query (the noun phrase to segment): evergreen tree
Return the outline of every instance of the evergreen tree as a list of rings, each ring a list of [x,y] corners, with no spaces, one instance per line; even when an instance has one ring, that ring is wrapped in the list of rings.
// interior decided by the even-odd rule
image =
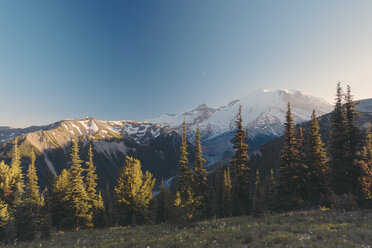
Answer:
[[[17,205],[21,204],[22,198],[22,194],[24,193],[24,189],[23,172],[22,173],[20,154],[18,147],[18,141],[17,137],[14,141],[14,144],[12,152],[12,158],[10,170],[11,178],[12,181],[10,191],[11,189],[11,199],[10,206],[14,209]]]
[[[279,180],[277,190],[279,199],[278,199],[278,208],[285,209],[297,208],[303,205],[303,200],[301,197],[301,177],[299,177],[302,169],[300,168],[298,152],[297,148],[298,148],[295,135],[295,125],[292,116],[291,110],[290,103],[288,103],[288,110],[286,116],[285,130],[284,137],[284,146],[282,150],[281,162],[279,174]]]
[[[331,176],[333,188],[336,194],[346,194],[350,191],[350,187],[348,175],[346,153],[346,141],[345,115],[345,111],[344,107],[342,103],[343,96],[342,89],[340,83],[338,83],[337,86],[336,101],[334,109],[332,113],[331,120],[331,129],[330,133],[329,146],[328,148],[330,164]]]
[[[82,228],[91,227],[93,226],[92,221],[92,217],[88,210],[92,207],[89,204],[89,199],[85,189],[82,172],[83,174],[82,162],[79,156],[79,146],[77,140],[74,140],[73,143],[70,162],[71,166],[69,170],[70,178],[70,184],[68,188],[66,197],[68,201],[69,207],[71,212],[68,219],[67,223],[71,225],[71,228],[78,230]]]
[[[5,240],[7,237],[7,225],[9,222],[11,218],[11,217],[7,203],[0,199],[0,241]]]
[[[371,207],[372,203],[371,204],[372,198],[372,136],[370,130],[370,123],[368,123],[366,131],[366,133],[364,145],[362,151],[362,158],[359,163],[360,168],[362,172],[358,180],[360,184],[362,189],[362,193],[361,198],[359,201],[364,205]]]
[[[320,201],[321,196],[326,194],[327,188],[327,181],[326,174],[328,170],[327,159],[326,152],[325,154],[324,144],[321,139],[321,136],[319,132],[319,123],[314,110],[311,117],[311,122],[308,134],[308,145],[306,154],[308,167],[308,176],[306,186],[308,193],[308,198],[311,204],[318,205]]]
[[[269,209],[269,210],[273,209],[272,201],[275,200],[275,181],[274,172],[273,168],[270,169],[270,173],[268,176],[265,184],[264,197],[264,208],[265,210]]]
[[[88,198],[88,203],[91,207],[90,211],[90,215],[92,215],[94,222],[95,226],[97,221],[102,222],[102,218],[104,218],[103,214],[104,212],[104,205],[102,199],[102,197],[98,194],[96,189],[97,185],[97,181],[96,168],[94,164],[92,147],[90,144],[88,152],[88,160],[86,163],[87,168],[86,181],[86,191]]]
[[[35,159],[35,154],[33,151],[31,154],[31,162],[28,169],[27,178],[27,182],[25,190],[26,196],[26,201],[27,201],[33,204],[37,207],[40,208],[42,205],[42,200],[39,190],[37,172],[36,174]]]
[[[180,206],[183,210],[180,212],[184,213],[183,219],[188,220],[194,217],[195,199],[195,194],[193,188],[194,183],[192,170],[189,166],[188,161],[187,143],[186,132],[186,123],[184,119],[183,128],[182,143],[180,151],[180,158],[178,167],[179,171],[178,180],[178,185],[177,189],[180,194],[181,200],[181,204]]]
[[[10,167],[3,162],[5,161],[1,161],[0,164],[0,200],[4,201],[3,202],[8,204],[11,203],[11,193],[12,193],[11,189],[12,181],[13,183]]]
[[[242,108],[241,104],[235,120],[236,128],[235,135],[233,140],[233,144],[234,154],[231,163],[233,167],[233,194],[232,198],[238,203],[234,203],[235,207],[234,212],[236,214],[241,214],[248,213],[250,210],[251,201],[250,196],[250,169],[248,165],[249,158],[247,153],[250,147],[244,142],[247,140],[246,131],[243,127],[242,114]]]
[[[3,202],[5,201],[0,200],[0,228],[3,228],[8,222],[10,218],[10,214],[9,212],[7,203]]]
[[[71,177],[69,170],[63,169],[60,174],[55,181],[53,188],[52,186],[53,192],[47,198],[47,204],[50,204],[52,221],[53,226],[59,229],[66,229],[72,226],[68,223],[71,212],[69,204],[69,199],[67,195],[68,189],[71,185],[70,181]],[[49,187],[47,190],[49,191]]]
[[[263,194],[264,193],[262,185],[263,185],[260,178],[260,169],[258,168],[256,168],[255,175],[255,190],[253,200],[253,213],[257,215],[258,214],[262,213],[266,208],[266,204],[265,200],[266,200]]]
[[[307,192],[306,183],[308,179],[308,166],[306,160],[305,142],[304,138],[303,129],[301,126],[298,130],[296,137],[296,143],[297,159],[298,159],[297,163],[298,189],[298,197],[301,199],[306,199],[307,197]]]
[[[359,112],[355,109],[356,107],[359,103],[353,101],[353,98],[351,94],[351,90],[349,84],[347,87],[347,91],[345,95],[345,118],[346,140],[346,158],[349,165],[354,164],[355,166],[355,162],[357,159],[357,153],[359,150],[360,134],[359,129],[355,124],[355,119],[359,116]]]
[[[195,164],[194,187],[196,203],[197,211],[200,216],[205,216],[207,211],[208,190],[207,179],[207,172],[204,168],[205,159],[203,159],[202,154],[200,138],[199,122],[197,124],[196,142],[195,149]]]
[[[231,215],[231,188],[232,188],[230,172],[230,168],[228,166],[227,170],[224,171],[224,179],[223,198],[223,216],[227,217]]]
[[[214,215],[219,216],[223,216],[224,214],[223,204],[224,204],[223,198],[224,186],[224,169],[222,166],[218,166],[216,170],[215,176],[213,197],[214,205],[213,207],[214,211]]]
[[[158,201],[157,212],[157,223],[160,223],[169,221],[171,217],[172,213],[172,194],[169,188],[164,186],[164,182],[163,181],[160,190],[159,194],[157,197]]]
[[[134,158],[130,157],[126,157],[125,163],[121,169],[117,182],[115,189],[116,200],[121,208],[122,209],[118,210],[122,212],[125,219],[120,220],[122,223],[127,224],[131,223],[132,224],[143,223],[147,220],[146,218],[149,205],[150,201],[152,198],[152,190],[155,184],[155,180],[152,175],[147,170],[144,176],[142,172],[140,161]]]
[[[345,153],[346,159],[345,161],[347,166],[346,171],[348,181],[344,181],[349,187],[349,191],[355,196],[359,199],[363,199],[363,191],[361,183],[360,185],[359,179],[363,173],[363,171],[359,164],[360,154],[360,140],[361,142],[360,132],[359,128],[355,124],[355,119],[359,116],[359,112],[355,108],[358,103],[353,101],[353,98],[351,94],[351,90],[349,84],[347,87],[347,91],[345,95],[345,135],[346,139],[345,146],[346,146]]]
[[[42,220],[41,217],[41,208],[43,203],[42,198],[39,191],[38,180],[36,172],[35,161],[35,155],[33,151],[31,154],[31,162],[28,169],[27,178],[27,182],[25,186],[25,190],[24,197],[23,201],[17,207],[15,211],[14,223],[15,231],[15,237],[19,240],[33,240],[36,236],[38,230]]]

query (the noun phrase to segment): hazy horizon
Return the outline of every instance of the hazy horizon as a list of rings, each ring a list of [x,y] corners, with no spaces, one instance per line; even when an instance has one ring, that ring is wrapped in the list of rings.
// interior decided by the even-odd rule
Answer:
[[[370,30],[372,26],[372,2],[368,1],[276,1],[175,1],[167,0],[155,1],[79,2],[70,0],[59,2],[41,1],[8,1],[0,3],[0,27],[2,34],[0,41],[0,84],[2,107],[0,111],[0,126],[22,127],[48,124],[62,119],[90,116],[103,120],[115,120],[124,119],[141,121],[167,113],[179,114],[192,109],[203,103],[213,107],[224,105],[233,100],[241,98],[256,89],[298,89],[306,93],[323,99],[332,104],[337,82],[341,81],[343,88],[350,84],[355,99],[372,98],[372,84],[372,34]]]

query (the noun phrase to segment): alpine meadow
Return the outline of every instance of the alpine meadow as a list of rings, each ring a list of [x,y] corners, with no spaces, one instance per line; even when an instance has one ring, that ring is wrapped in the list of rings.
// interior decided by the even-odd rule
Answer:
[[[372,4],[367,1],[267,1],[134,1],[106,2],[94,1],[39,1],[0,2],[0,27],[4,39],[0,39],[0,88],[2,92],[0,114],[0,247],[318,247],[372,247],[372,83],[372,56],[370,28]]]

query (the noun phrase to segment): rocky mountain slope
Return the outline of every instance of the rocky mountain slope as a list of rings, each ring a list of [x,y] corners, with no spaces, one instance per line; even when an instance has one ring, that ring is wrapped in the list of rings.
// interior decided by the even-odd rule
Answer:
[[[16,129],[8,128],[0,129],[0,137],[2,137],[2,141],[0,145],[0,159],[10,163],[11,151],[16,136],[23,157],[22,164],[24,167],[28,164],[30,152],[33,150],[37,153],[37,162],[39,178],[43,181],[47,172],[58,173],[64,168],[68,167],[69,159],[69,153],[72,139],[78,139],[81,147],[81,158],[86,160],[89,144],[93,145],[94,155],[94,159],[99,177],[100,186],[104,187],[106,181],[112,186],[116,178],[117,172],[121,166],[126,155],[134,156],[141,160],[144,169],[152,172],[157,179],[165,178],[173,176],[177,173],[178,152],[181,139],[180,135],[174,130],[160,125],[146,122],[122,121],[99,121],[92,118],[85,118],[81,120],[64,120],[50,125],[23,129]]]

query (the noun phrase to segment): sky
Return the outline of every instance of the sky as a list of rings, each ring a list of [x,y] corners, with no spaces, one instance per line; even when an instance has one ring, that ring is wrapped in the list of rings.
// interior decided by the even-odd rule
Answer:
[[[0,4],[0,126],[21,127],[46,124],[63,119],[91,116],[101,120],[144,120],[166,113],[184,113],[203,103],[213,107],[225,105],[232,100],[241,98],[256,89],[298,89],[333,103],[336,84],[339,80],[345,88],[348,83],[356,99],[372,98],[372,1],[313,0],[305,1],[267,1],[170,0],[102,1],[79,1],[75,0],[53,1],[3,0]]]

